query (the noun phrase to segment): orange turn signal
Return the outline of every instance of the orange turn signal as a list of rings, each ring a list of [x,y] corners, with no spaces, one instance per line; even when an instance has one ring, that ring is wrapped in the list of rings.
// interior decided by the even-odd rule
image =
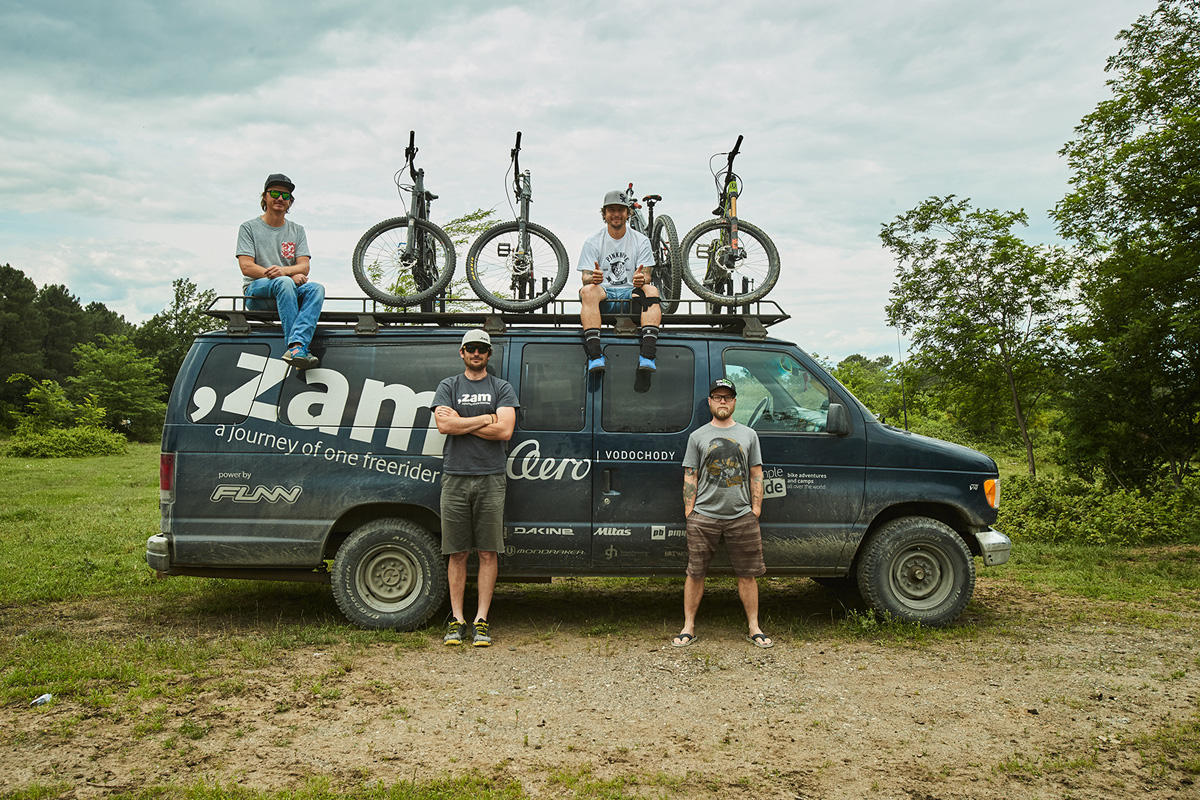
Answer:
[[[989,505],[994,509],[998,509],[1000,500],[1000,486],[999,479],[989,479],[984,482],[984,489],[986,498]]]

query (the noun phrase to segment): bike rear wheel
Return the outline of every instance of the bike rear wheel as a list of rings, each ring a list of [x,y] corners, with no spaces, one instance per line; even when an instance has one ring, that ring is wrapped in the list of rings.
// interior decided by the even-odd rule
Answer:
[[[543,227],[532,223],[524,224],[529,237],[529,252],[521,252],[518,221],[498,223],[482,233],[471,246],[466,261],[467,280],[478,297],[497,309],[510,312],[520,312],[534,310],[550,302],[562,291],[569,273],[569,260],[564,246],[555,234]]]
[[[373,299],[390,306],[413,306],[429,300],[444,290],[452,278],[456,257],[454,246],[448,234],[435,224],[423,219],[415,219],[416,240],[410,249],[407,245],[409,217],[397,217],[379,222],[363,234],[355,248],[352,259],[354,277],[364,292]]]
[[[713,219],[699,224],[687,234],[681,248],[683,252],[683,280],[698,297],[719,306],[735,306],[761,299],[773,288],[779,278],[780,266],[778,252],[773,242],[760,228],[738,219],[739,250],[735,251],[731,243],[730,222],[725,219]]]
[[[678,307],[680,297],[682,265],[683,260],[676,228],[670,216],[664,214],[655,218],[651,239],[651,243],[656,262],[651,281],[659,290],[663,314],[674,313]]]

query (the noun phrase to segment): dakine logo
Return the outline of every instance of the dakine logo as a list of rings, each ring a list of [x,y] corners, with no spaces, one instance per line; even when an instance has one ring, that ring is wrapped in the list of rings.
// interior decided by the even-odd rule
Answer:
[[[210,500],[214,502],[228,499],[236,503],[258,503],[264,501],[275,503],[281,501],[291,504],[295,504],[302,492],[302,486],[296,486],[288,488],[282,486],[268,487],[261,485],[252,488],[243,484],[220,484],[215,487]]]
[[[526,527],[518,526],[511,529],[512,535],[530,535],[553,536],[573,536],[574,532],[573,528],[544,527]]]
[[[594,535],[598,537],[629,537],[633,535],[632,530],[628,528],[606,527],[600,527],[595,530]]]

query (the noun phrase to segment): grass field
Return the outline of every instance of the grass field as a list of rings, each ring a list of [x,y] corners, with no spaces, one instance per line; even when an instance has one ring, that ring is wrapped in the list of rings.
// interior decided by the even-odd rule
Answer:
[[[350,627],[338,614],[326,586],[181,578],[157,581],[143,560],[145,539],[158,530],[157,446],[136,445],[124,456],[69,460],[0,460],[0,706],[23,707],[42,692],[79,704],[86,714],[117,714],[213,689],[236,697],[249,671],[270,664],[292,648],[337,648],[349,653],[384,643],[399,651],[426,647],[437,631],[371,632]],[[1022,545],[1005,567],[979,571],[993,591],[1017,585],[1032,593],[1079,599],[1089,619],[1118,618],[1145,626],[1195,626],[1200,609],[1200,547],[1136,549]],[[569,579],[546,585],[500,585],[497,599],[510,617],[531,620],[535,628],[599,640],[615,637],[661,639],[678,617],[681,581],[677,579]],[[987,608],[972,602],[963,623],[941,631],[901,624],[831,602],[810,580],[773,578],[764,589],[764,626],[793,641],[880,642],[913,649],[948,640],[992,640],[1005,635],[1005,622],[993,618]],[[230,786],[189,782],[151,787],[121,796],[282,798],[369,797],[525,797],[523,787],[496,776],[476,774],[437,781],[357,788],[310,783],[289,792],[265,794]],[[554,778],[566,797],[681,796],[663,774],[641,772],[616,782],[575,771]],[[1175,768],[1200,777],[1200,714],[1165,726],[1144,744],[1145,751]],[[731,581],[715,581],[705,602],[709,622],[737,628],[740,612]],[[0,799],[72,796],[64,785],[31,785],[0,794]],[[63,632],[62,620],[97,624],[88,636]],[[138,634],[139,623],[152,622],[155,635]],[[1190,677],[1200,671],[1200,661],[1180,670]],[[143,722],[148,732],[157,724],[152,715]],[[114,615],[127,624],[106,628]]]

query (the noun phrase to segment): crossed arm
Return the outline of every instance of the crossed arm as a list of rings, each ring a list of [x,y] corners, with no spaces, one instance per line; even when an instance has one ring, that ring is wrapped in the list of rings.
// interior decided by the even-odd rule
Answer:
[[[284,266],[276,265],[264,266],[257,263],[251,255],[238,255],[237,260],[242,274],[252,279],[267,278],[274,278],[284,276],[290,276],[297,285],[307,282],[310,266],[310,256],[298,256],[294,266]]]
[[[507,441],[511,438],[515,425],[515,407],[500,407],[495,414],[486,414],[469,417],[461,417],[454,409],[447,406],[438,406],[434,414],[438,432],[449,435],[474,435],[486,440]]]

